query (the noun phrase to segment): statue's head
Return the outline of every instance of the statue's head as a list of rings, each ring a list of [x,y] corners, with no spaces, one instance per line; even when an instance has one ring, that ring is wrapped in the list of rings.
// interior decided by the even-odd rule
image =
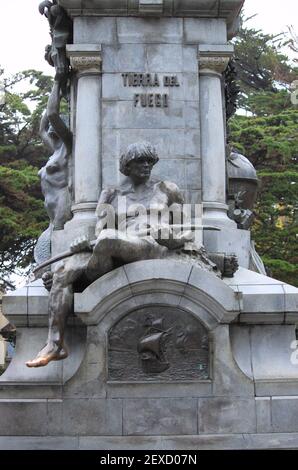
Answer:
[[[134,180],[141,180],[149,178],[153,167],[159,160],[156,149],[150,143],[146,142],[138,142],[140,143],[131,144],[128,148],[126,152],[121,156],[120,161],[120,169],[121,173],[132,178]]]

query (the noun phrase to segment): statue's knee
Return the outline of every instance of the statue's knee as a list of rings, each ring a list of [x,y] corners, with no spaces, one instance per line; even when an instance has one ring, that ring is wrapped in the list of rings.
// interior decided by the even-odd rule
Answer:
[[[61,287],[63,288],[72,283],[75,276],[74,270],[73,269],[62,262],[55,268],[53,275],[53,286]]]

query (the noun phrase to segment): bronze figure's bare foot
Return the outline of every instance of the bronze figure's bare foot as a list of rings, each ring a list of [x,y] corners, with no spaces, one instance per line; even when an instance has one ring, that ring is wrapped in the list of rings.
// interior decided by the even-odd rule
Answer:
[[[45,366],[52,361],[57,361],[62,360],[68,357],[68,352],[65,347],[59,351],[55,350],[53,350],[47,353],[39,353],[39,355],[34,359],[30,361],[26,362],[26,366],[30,368],[34,368],[43,367]]]

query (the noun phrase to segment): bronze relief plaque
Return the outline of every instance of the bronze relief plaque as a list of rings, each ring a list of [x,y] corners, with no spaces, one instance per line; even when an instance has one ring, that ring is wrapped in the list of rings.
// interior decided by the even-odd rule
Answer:
[[[150,306],[131,312],[114,325],[109,332],[108,339],[108,363],[109,381],[131,382],[138,381],[173,381],[206,380],[210,379],[209,356],[209,340],[207,331],[200,321],[190,314],[181,310],[160,306]]]

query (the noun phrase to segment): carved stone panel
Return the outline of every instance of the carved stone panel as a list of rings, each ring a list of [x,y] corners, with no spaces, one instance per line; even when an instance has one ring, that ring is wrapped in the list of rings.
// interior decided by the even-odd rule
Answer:
[[[192,315],[181,310],[160,306],[152,306],[142,308],[130,313],[113,326],[108,335],[108,369],[109,381],[131,382],[142,381],[174,381],[205,380],[210,379],[209,356],[209,342],[208,333],[204,326]]]

